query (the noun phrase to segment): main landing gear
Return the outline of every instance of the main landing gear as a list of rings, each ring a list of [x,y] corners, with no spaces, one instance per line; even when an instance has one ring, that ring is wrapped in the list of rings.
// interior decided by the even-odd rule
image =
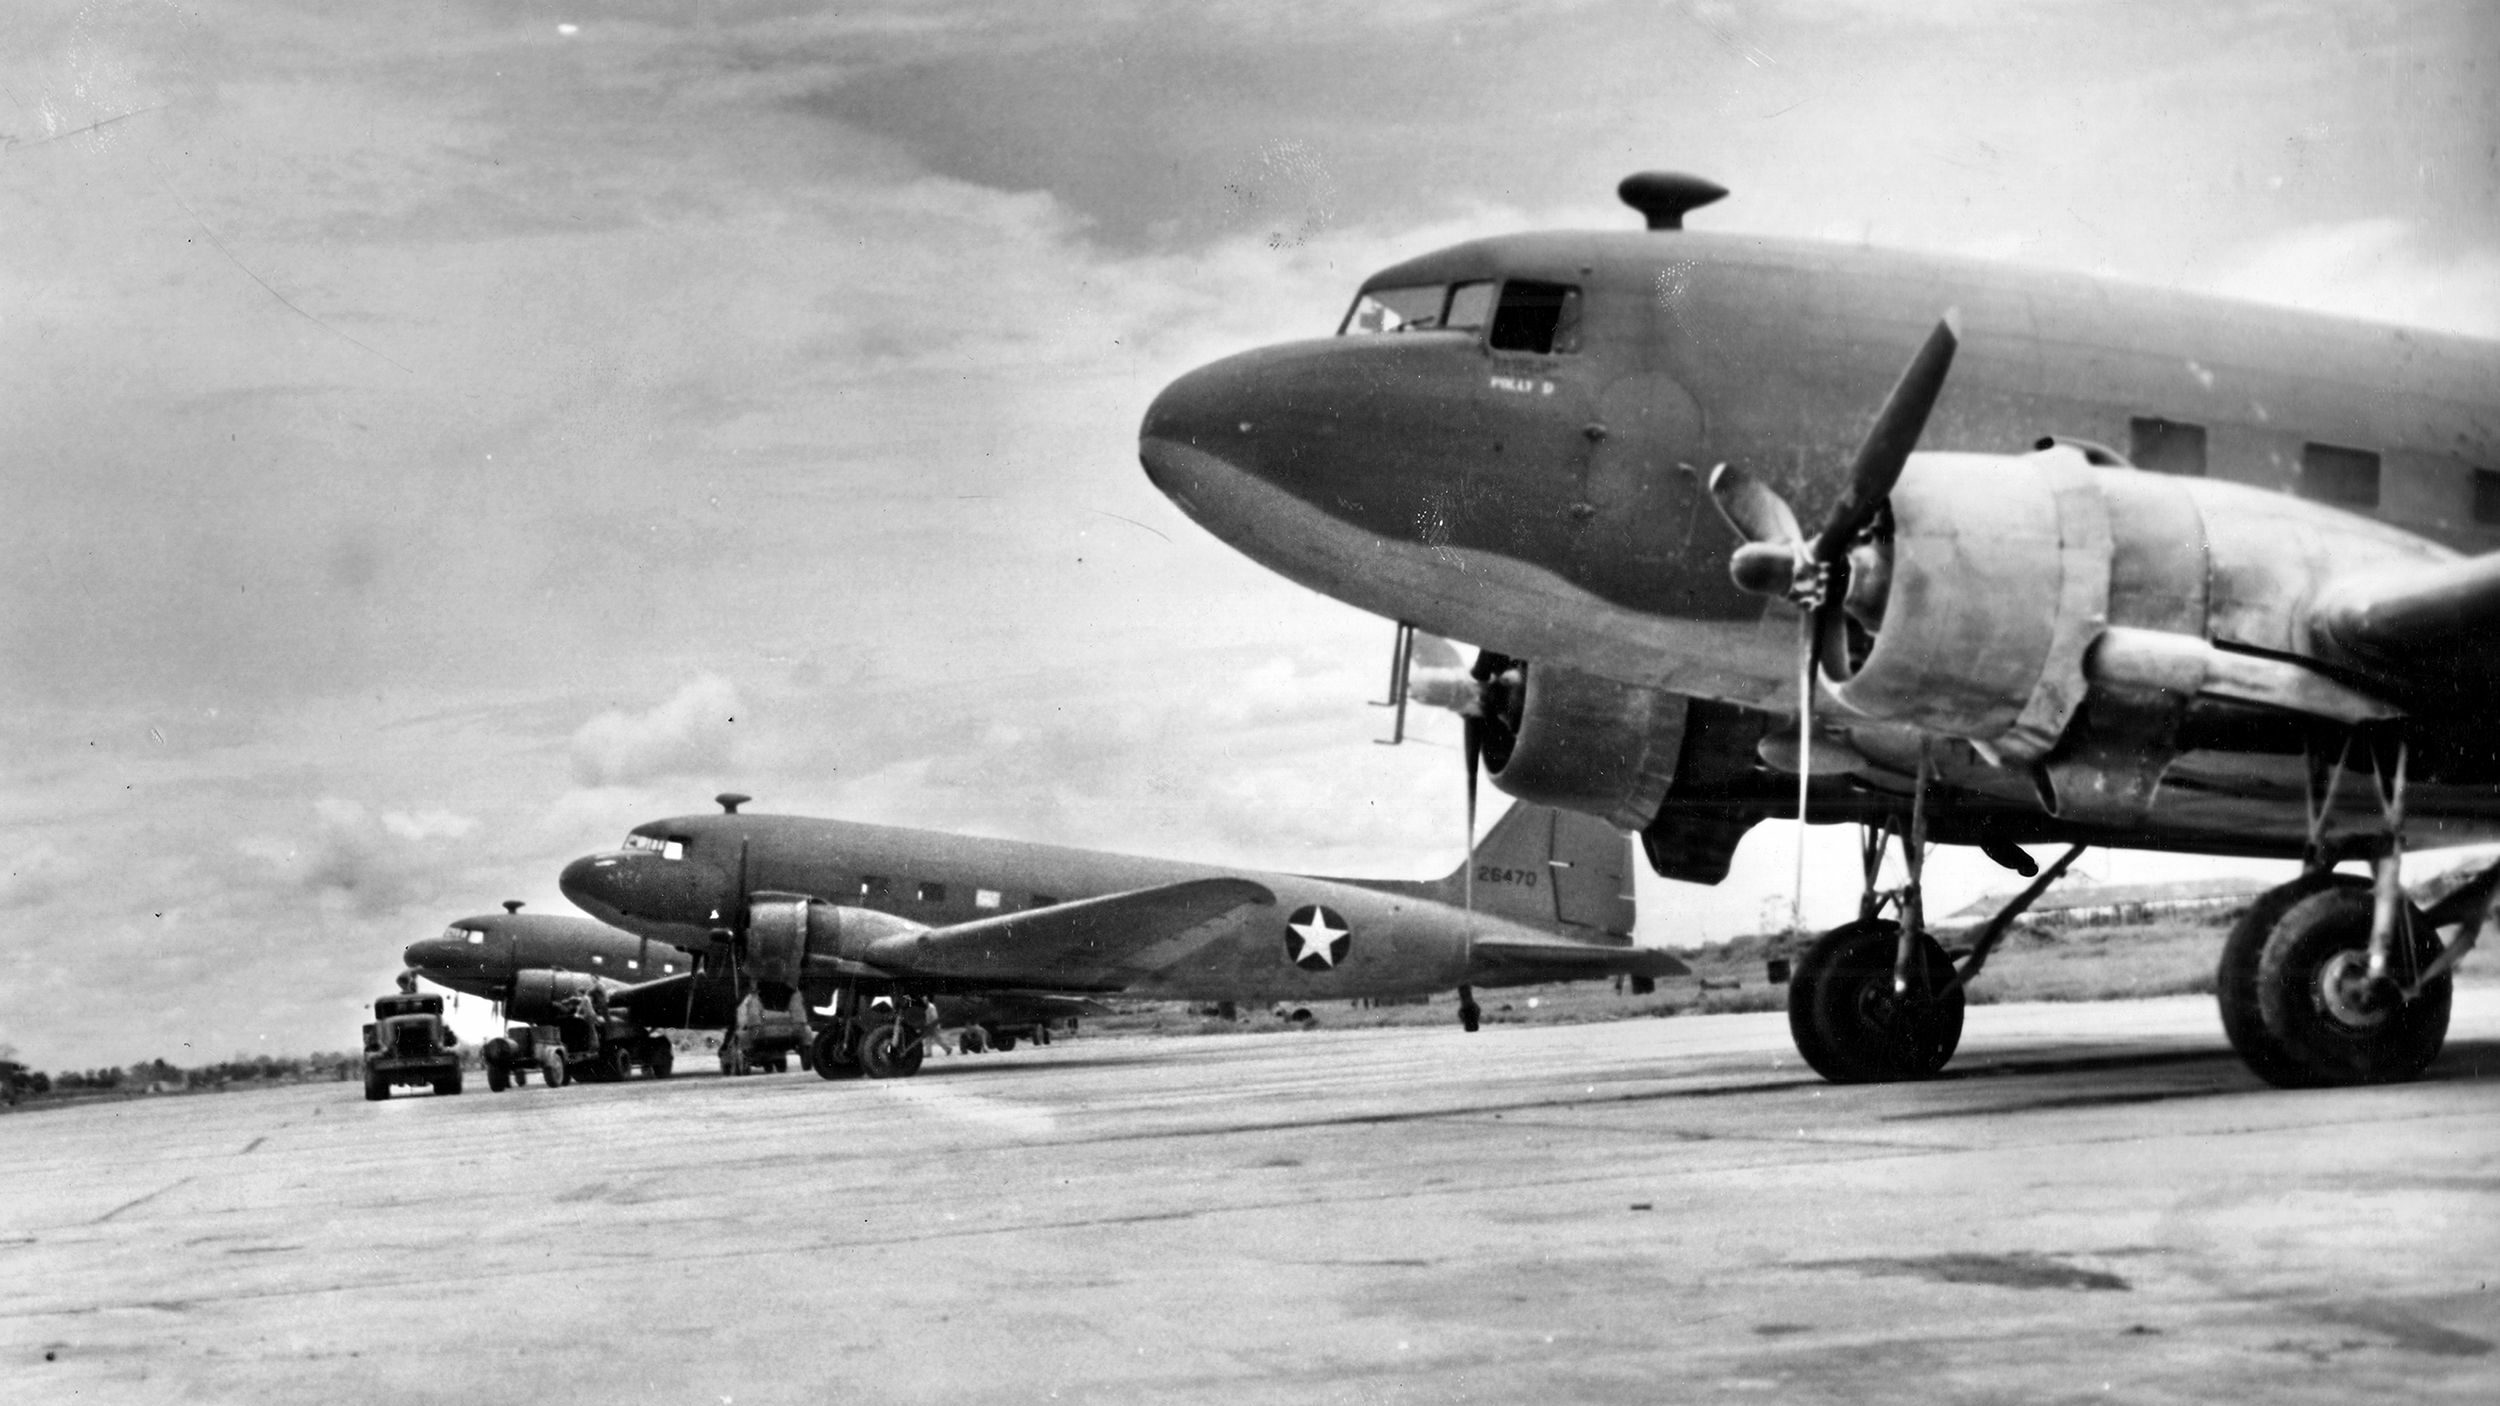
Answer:
[[[2083,846],[2073,846],[1982,928],[1959,967],[1924,926],[1922,875],[1926,843],[1925,799],[1930,777],[1923,757],[1904,850],[1909,882],[1900,891],[1882,892],[1874,886],[1892,831],[1882,824],[1866,827],[1861,842],[1863,885],[1859,920],[1823,935],[1793,964],[1787,1009],[1793,1041],[1810,1067],[1835,1083],[1893,1082],[1931,1077],[1943,1069],[1957,1049],[1965,1012],[1965,989],[2019,915],[2081,856]],[[1896,907],[1897,919],[1882,916],[1887,903]]]
[[[2308,870],[2299,878],[2262,895],[2228,935],[2217,973],[2217,998],[2226,1037],[2255,1074],[2272,1085],[2290,1088],[2398,1082],[2420,1076],[2443,1046],[2451,1008],[2453,968],[2500,912],[2500,865],[2495,865],[2426,911],[2408,901],[2401,885],[2407,752],[2402,742],[2368,746],[2385,831],[2363,842],[2330,843],[2324,831],[2353,747],[2348,739],[2329,765],[2320,747],[2310,752]],[[2372,878],[2333,873],[2331,863],[2353,848],[2372,859]],[[2436,933],[2452,926],[2458,934],[2443,945]]]

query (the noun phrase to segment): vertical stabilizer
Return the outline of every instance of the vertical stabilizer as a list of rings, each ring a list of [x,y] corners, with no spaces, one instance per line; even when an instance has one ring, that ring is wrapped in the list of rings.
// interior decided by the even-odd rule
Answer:
[[[1549,931],[1577,937],[1618,940],[1629,937],[1634,923],[1630,838],[1598,818],[1520,802],[1512,807],[1480,841],[1473,856],[1475,910]],[[1463,869],[1442,880],[1443,900],[1458,905],[1467,875]]]

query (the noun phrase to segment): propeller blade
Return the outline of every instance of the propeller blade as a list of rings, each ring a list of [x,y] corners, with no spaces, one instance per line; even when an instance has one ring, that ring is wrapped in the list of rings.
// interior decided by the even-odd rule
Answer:
[[[1473,910],[1473,849],[1475,842],[1478,799],[1478,775],[1482,751],[1481,731],[1485,724],[1480,716],[1469,715],[1464,718],[1462,748],[1465,770],[1465,795],[1466,841],[1463,860],[1463,884],[1464,908],[1471,922]]]
[[[1958,345],[1958,312],[1948,310],[1927,338],[1887,398],[1851,466],[1847,490],[1816,537],[1811,554],[1817,562],[1837,562],[1892,491],[1940,393]]]
[[[1775,492],[1739,467],[1723,463],[1712,470],[1707,486],[1715,504],[1732,527],[1750,543],[1799,544],[1804,537],[1791,507]]]

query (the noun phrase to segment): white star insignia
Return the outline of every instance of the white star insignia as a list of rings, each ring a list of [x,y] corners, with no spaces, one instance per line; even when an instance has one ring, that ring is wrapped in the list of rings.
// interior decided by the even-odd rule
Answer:
[[[1326,970],[1335,966],[1350,935],[1350,924],[1326,908],[1313,905],[1301,909],[1292,914],[1287,924],[1291,942],[1290,960],[1311,970]]]

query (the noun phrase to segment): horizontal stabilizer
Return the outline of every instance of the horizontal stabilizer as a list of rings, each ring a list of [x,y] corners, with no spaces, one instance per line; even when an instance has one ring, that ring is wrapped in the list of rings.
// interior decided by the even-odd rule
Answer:
[[[1060,990],[1109,991],[1121,989],[1147,973],[1127,964],[1134,956],[1183,932],[1249,908],[1275,905],[1274,894],[1262,885],[1240,878],[1194,880],[1007,914],[913,934],[900,934],[871,943],[863,956],[875,966],[894,974]]]
[[[1513,985],[1544,981],[1582,980],[1612,975],[1655,978],[1690,975],[1690,967],[1663,949],[1580,941],[1557,935],[1505,933],[1477,936],[1471,946],[1470,980],[1479,985]]]

